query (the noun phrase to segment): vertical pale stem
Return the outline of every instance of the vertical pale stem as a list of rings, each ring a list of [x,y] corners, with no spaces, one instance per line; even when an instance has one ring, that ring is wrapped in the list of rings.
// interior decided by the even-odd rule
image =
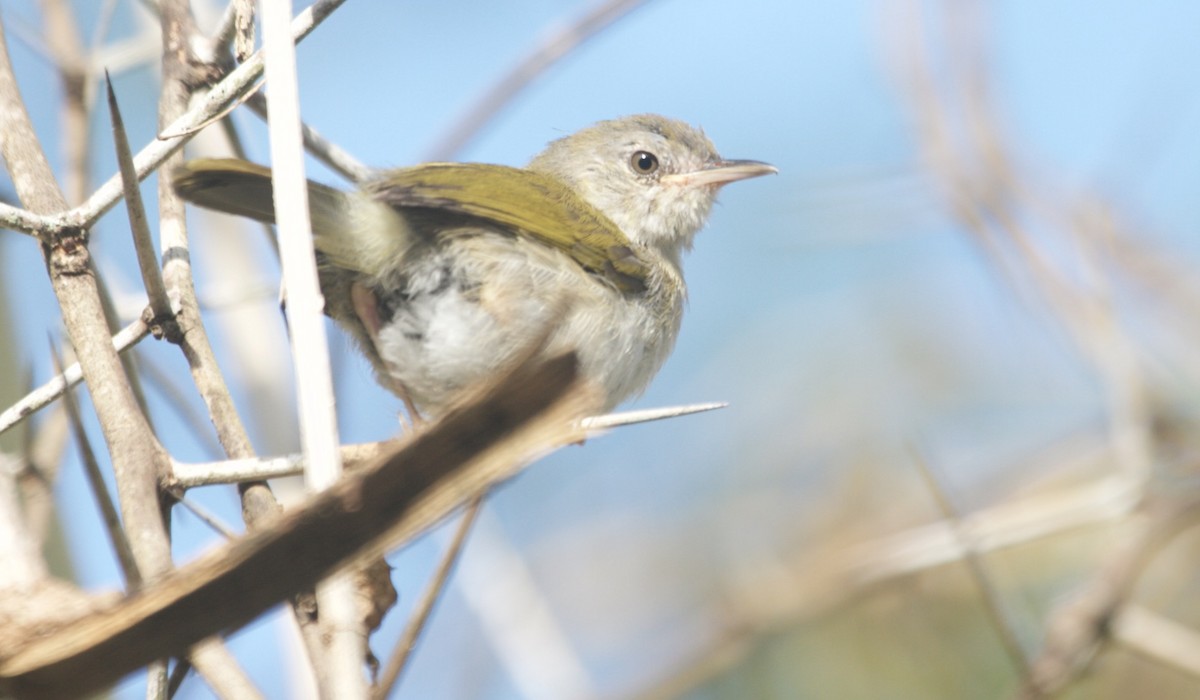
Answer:
[[[310,488],[319,491],[338,481],[341,469],[330,367],[322,314],[324,302],[319,289],[316,264],[312,248],[295,69],[295,51],[290,30],[291,15],[290,0],[263,0],[261,13],[270,118],[269,126],[276,219],[279,226],[281,262],[287,296],[287,312],[295,366],[302,443],[306,461],[306,479]],[[328,642],[328,657],[321,659],[317,674],[323,697],[350,698],[366,697],[366,683],[362,668],[365,655],[365,634],[356,618],[352,578],[336,574],[318,586],[317,597],[322,635]]]

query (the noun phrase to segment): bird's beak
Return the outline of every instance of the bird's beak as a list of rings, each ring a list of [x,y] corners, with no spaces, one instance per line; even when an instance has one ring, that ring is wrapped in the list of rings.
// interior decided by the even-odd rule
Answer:
[[[685,186],[709,186],[718,187],[732,182],[769,174],[774,174],[779,171],[776,167],[763,162],[751,160],[723,160],[710,163],[698,170],[689,172],[666,175],[661,178],[663,183]]]

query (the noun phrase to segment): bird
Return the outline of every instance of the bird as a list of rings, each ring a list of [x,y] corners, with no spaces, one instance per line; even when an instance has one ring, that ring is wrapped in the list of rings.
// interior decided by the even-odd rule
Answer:
[[[532,354],[576,353],[581,375],[598,389],[606,411],[644,390],[673,350],[688,296],[681,261],[706,223],[718,191],[728,183],[778,172],[774,166],[757,160],[724,160],[701,129],[660,115],[643,114],[602,121],[551,142],[523,168],[477,163],[432,163],[381,171],[348,191],[309,181],[307,186],[313,238],[325,311],[349,333],[372,364],[379,382],[399,396],[412,416],[436,417],[449,409],[463,392]],[[269,168],[238,159],[195,159],[171,173],[173,188],[182,198],[202,207],[273,224],[275,217]]]

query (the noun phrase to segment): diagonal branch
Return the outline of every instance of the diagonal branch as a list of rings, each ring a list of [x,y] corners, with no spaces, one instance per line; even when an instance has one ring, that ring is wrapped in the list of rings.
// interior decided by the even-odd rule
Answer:
[[[546,362],[526,363],[475,400],[463,405],[370,467],[350,474],[299,509],[286,513],[263,528],[172,573],[115,606],[32,641],[0,661],[0,693],[33,698],[79,697],[165,654],[178,653],[200,639],[242,626],[285,597],[310,587],[337,568],[388,550],[400,536],[430,527],[430,515],[512,473],[531,458],[580,438],[572,423],[597,404],[597,397],[579,381],[574,356],[566,355]]]

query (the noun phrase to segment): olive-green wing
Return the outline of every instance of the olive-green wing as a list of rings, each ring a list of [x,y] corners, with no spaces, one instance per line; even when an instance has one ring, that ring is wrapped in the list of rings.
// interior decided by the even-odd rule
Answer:
[[[529,170],[486,164],[431,163],[387,172],[364,188],[375,197],[398,209],[421,208],[485,219],[519,231],[566,253],[586,270],[602,276],[625,292],[640,292],[646,288],[649,263],[639,255],[625,234],[605,215],[555,179]]]

